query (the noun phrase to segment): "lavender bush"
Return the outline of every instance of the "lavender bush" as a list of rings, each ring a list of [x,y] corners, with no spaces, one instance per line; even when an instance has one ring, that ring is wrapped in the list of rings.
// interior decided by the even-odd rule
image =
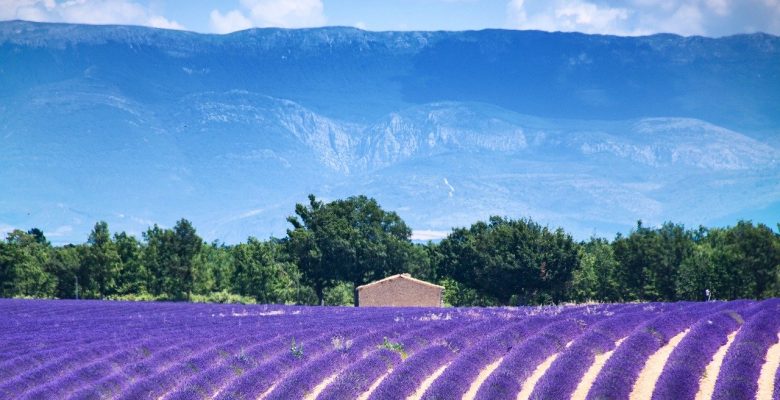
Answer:
[[[494,333],[487,331],[483,333],[483,339],[456,357],[452,363],[424,394],[423,399],[447,399],[460,398],[469,388],[471,383],[484,367],[505,354],[516,344],[534,333],[539,329],[549,324],[550,320],[543,318],[539,318],[531,321],[524,321],[512,324]]]
[[[636,326],[654,315],[654,310],[650,311],[620,314],[611,317],[598,323],[577,338],[553,363],[550,368],[536,385],[532,394],[531,398],[548,399],[569,398],[575,390],[581,378],[594,361],[596,355],[613,350],[615,346],[615,342],[623,338],[631,332]]]
[[[673,398],[682,400],[689,399],[694,399],[699,388],[699,381],[710,361],[719,348],[727,343],[727,336],[740,327],[743,322],[741,315],[733,311],[719,313],[701,320],[695,324],[671,354],[655,387],[652,398],[656,400]]]
[[[514,399],[520,391],[523,383],[533,372],[537,366],[550,356],[563,350],[568,342],[582,332],[588,324],[585,320],[569,318],[549,325],[537,334],[526,340],[519,346],[512,349],[504,358],[501,364],[483,384],[477,393],[477,399]]]
[[[780,302],[776,299],[765,302],[761,311],[753,315],[744,325],[736,336],[725,357],[717,379],[713,399],[719,400],[732,399],[736,400],[745,399],[754,399],[758,387],[757,383],[762,366],[766,359],[767,349],[778,341],[777,333],[780,332]],[[774,395],[776,399],[780,394],[775,390]],[[780,382],[776,377],[776,387]]]
[[[696,386],[701,372],[728,335],[739,325],[736,314],[746,319],[729,350],[717,379],[715,399],[741,399],[754,397],[757,378],[780,327],[780,300],[695,303],[598,304],[566,306],[479,308],[373,308],[84,301],[20,300],[0,299],[0,399],[210,399],[301,398],[324,386],[319,399],[353,399],[364,395],[375,384],[371,399],[401,399],[420,390],[421,385],[433,372],[447,366],[423,395],[426,399],[461,398],[484,367],[501,359],[501,363],[479,388],[477,396],[482,399],[515,398],[524,382],[542,361],[555,354],[559,355],[533,389],[532,398],[568,398],[598,353],[615,350],[588,394],[589,398],[625,399],[646,359],[678,332],[691,329],[667,363],[655,393],[655,398],[687,398]],[[625,338],[616,350],[615,341]]]
[[[638,377],[648,358],[662,347],[673,337],[682,332],[703,317],[725,309],[744,308],[752,304],[751,302],[736,301],[727,303],[711,302],[696,304],[687,304],[663,314],[637,327],[615,351],[607,362],[588,393],[587,400],[612,399],[628,399],[634,383]]]
[[[322,398],[329,399],[354,399],[365,393],[374,382],[388,371],[398,365],[403,359],[402,353],[390,349],[384,346],[378,345],[376,350],[361,360],[346,368],[322,394]],[[391,342],[403,345],[405,354],[416,353],[421,345],[428,342],[440,340],[446,333],[450,333],[454,326],[450,323],[442,323],[420,329],[413,330],[405,335],[391,338]]]

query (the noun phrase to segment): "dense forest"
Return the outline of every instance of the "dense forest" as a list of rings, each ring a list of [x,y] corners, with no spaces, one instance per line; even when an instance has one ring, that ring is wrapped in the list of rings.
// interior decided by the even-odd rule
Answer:
[[[411,241],[411,230],[395,212],[384,211],[374,199],[358,196],[325,203],[311,195],[307,204],[297,204],[285,237],[262,240],[251,237],[244,243],[228,245],[219,242],[205,243],[188,220],[180,219],[173,228],[149,227],[140,239],[122,232],[112,234],[104,221],[96,223],[85,244],[52,246],[40,229],[14,230],[0,244],[0,297],[68,298],[132,300],[173,300],[344,305],[353,304],[354,287],[395,273],[408,272],[415,277],[445,285],[445,303],[456,306],[521,305],[592,301],[613,302],[723,299],[780,297],[780,233],[765,225],[742,220],[733,227],[688,229],[671,221],[659,227],[646,227],[641,222],[627,235],[618,234],[611,240],[596,237],[579,243],[562,229],[552,229],[528,219],[493,217],[464,228],[456,228],[439,243],[416,244]]]

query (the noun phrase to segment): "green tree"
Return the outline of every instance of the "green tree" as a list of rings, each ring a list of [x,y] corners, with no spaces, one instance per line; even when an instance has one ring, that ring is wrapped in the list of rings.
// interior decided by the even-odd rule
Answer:
[[[440,281],[441,277],[438,269],[440,257],[436,243],[429,242],[426,244],[416,244],[410,249],[408,263],[405,271],[409,273],[416,278],[431,282],[435,282]]]
[[[661,253],[661,262],[654,266],[654,286],[658,294],[659,299],[665,301],[673,301],[678,300],[677,295],[677,277],[682,264],[686,258],[690,256],[694,250],[694,245],[693,234],[689,231],[685,229],[683,225],[666,222],[658,230]]]
[[[728,228],[710,230],[706,240],[713,248],[713,255],[715,275],[715,281],[713,295],[720,299],[753,298],[764,298],[780,295],[775,290],[777,286],[777,275],[780,268],[780,246],[777,235],[767,226],[763,224],[754,225],[748,221],[740,221],[736,226]]]
[[[292,227],[287,232],[287,250],[300,269],[305,283],[313,287],[321,304],[324,300],[324,289],[333,286],[339,281],[351,282],[355,286],[399,272],[407,270],[412,245],[410,239],[412,232],[396,213],[384,211],[375,200],[362,196],[351,197],[325,204],[316,200],[315,195],[309,195],[309,205],[296,204],[295,215],[287,218]]]
[[[195,229],[189,220],[181,219],[174,226],[171,244],[172,248],[174,262],[171,266],[172,279],[173,285],[169,290],[178,298],[185,298],[189,300],[191,297],[195,280],[195,275],[200,271],[196,271],[197,263],[194,261],[199,254],[203,245],[203,241],[197,234]]]
[[[49,256],[49,243],[38,229],[34,229],[27,233],[20,230],[15,230],[7,234],[5,243],[0,243],[0,293],[4,297],[28,296],[37,297],[52,297],[56,292],[56,277],[46,272],[46,267]]]
[[[174,285],[171,269],[171,265],[176,262],[172,244],[173,240],[173,232],[168,229],[164,229],[155,224],[144,232],[143,236],[145,243],[143,255],[143,263],[146,267],[145,286],[154,297],[175,298],[174,294],[168,290]]]
[[[577,246],[571,237],[560,229],[552,231],[529,220],[515,220],[491,217],[489,222],[477,222],[468,229],[462,228],[456,229],[439,244],[441,259],[440,272],[460,283],[476,290],[482,298],[479,303],[516,304],[535,304],[567,300],[573,272],[579,263]]]
[[[611,245],[607,240],[599,238],[593,238],[580,247],[580,265],[573,273],[572,296],[576,301],[585,301],[592,300],[608,302],[620,301],[620,293],[617,275],[618,263],[615,259],[613,250]]]
[[[355,288],[353,284],[349,282],[337,282],[334,286],[327,288],[324,293],[324,304],[330,306],[350,306],[354,304],[354,292]]]
[[[121,295],[136,294],[138,295],[147,293],[146,282],[146,272],[143,263],[143,250],[140,242],[133,236],[122,232],[114,235],[114,241],[120,261],[121,265],[120,271],[116,279],[117,293]]]
[[[78,280],[79,269],[82,263],[81,256],[85,251],[81,249],[85,245],[73,245],[69,244],[61,247],[56,247],[52,249],[48,262],[47,269],[56,279],[56,287],[54,296],[58,298],[76,298],[77,294]]]
[[[103,298],[117,293],[116,280],[119,274],[121,266],[121,261],[115,244],[111,239],[107,223],[101,221],[96,223],[90,235],[86,246],[82,248],[82,263],[79,275],[82,297],[87,298]]]
[[[219,242],[215,240],[211,243],[203,246],[197,260],[198,266],[197,270],[201,272],[195,276],[194,292],[200,294],[206,294],[212,292],[220,292],[232,290],[232,278],[234,274],[234,263],[231,252],[231,247]]]
[[[296,266],[292,263],[282,261],[282,254],[283,249],[281,244],[273,240],[264,243],[250,236],[247,243],[237,245],[231,248],[234,262],[233,292],[245,296],[251,296],[261,303],[283,303],[297,301],[299,288],[300,276]]]
[[[701,301],[707,299],[706,291],[716,289],[715,285],[716,279],[714,264],[714,252],[712,246],[707,242],[696,244],[690,255],[684,259],[680,266],[679,272],[676,279],[676,286],[677,298],[681,300]]]
[[[626,300],[675,301],[677,294],[677,276],[680,266],[685,258],[689,256],[694,247],[693,234],[681,225],[677,225],[667,222],[659,229],[645,227],[640,220],[636,228],[626,237],[618,235],[613,243],[615,257],[620,265],[618,277],[621,289],[621,297]]]
[[[179,300],[191,298],[195,284],[202,272],[199,268],[202,264],[200,259],[203,242],[190,222],[185,219],[180,219],[175,225],[173,229],[163,229],[156,225],[148,229],[143,235],[146,244],[143,255],[143,262],[146,268],[146,286],[153,296]]]

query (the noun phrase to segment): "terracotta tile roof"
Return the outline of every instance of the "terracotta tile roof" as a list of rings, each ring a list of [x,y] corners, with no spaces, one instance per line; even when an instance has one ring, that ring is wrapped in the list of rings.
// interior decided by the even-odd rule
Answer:
[[[364,285],[359,286],[355,289],[359,290],[368,287],[383,283],[389,281],[398,279],[402,279],[414,282],[420,284],[441,289],[443,290],[445,287],[428,282],[411,277],[411,275],[407,273],[402,274],[398,274],[387,277]]]

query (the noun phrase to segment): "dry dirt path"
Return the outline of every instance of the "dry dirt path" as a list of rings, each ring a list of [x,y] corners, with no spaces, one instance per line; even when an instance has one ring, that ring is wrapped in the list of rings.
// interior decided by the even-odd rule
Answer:
[[[634,385],[629,400],[647,400],[651,399],[656,383],[659,378],[668,359],[672,352],[683,338],[688,333],[690,329],[686,329],[669,340],[667,344],[662,347],[647,360]]]
[[[307,394],[304,398],[304,400],[315,400],[324,389],[331,383],[336,379],[339,373],[335,373],[325,379],[312,389],[312,391]]]
[[[529,399],[532,392],[536,384],[550,367],[560,353],[555,353],[547,358],[544,362],[542,362],[526,380],[523,384],[519,393],[518,392],[517,400],[524,400]]]
[[[368,400],[369,396],[374,392],[386,377],[390,375],[393,371],[393,369],[389,369],[387,372],[378,378],[376,380],[366,391],[358,397],[358,400]]]
[[[585,400],[589,391],[605,364],[615,351],[625,339],[624,338],[617,341],[613,350],[597,355],[595,357],[594,363],[589,368],[583,376],[572,395],[572,400]]]
[[[426,378],[421,384],[418,388],[416,392],[407,398],[407,400],[420,400],[425,392],[430,386],[446,369],[450,364],[449,362],[438,369]]]
[[[738,330],[731,333],[727,338],[727,342],[723,346],[722,345],[714,355],[712,361],[707,366],[703,377],[700,379],[699,390],[696,395],[695,400],[710,400],[714,392],[715,386],[720,369],[724,359],[733,341],[739,330]]]
[[[774,382],[777,370],[780,365],[780,342],[778,342],[769,348],[765,357],[766,361],[762,367],[759,377],[756,400],[772,400],[773,390],[780,390],[780,382]],[[778,334],[778,339],[780,340],[780,334]]]
[[[462,400],[474,400],[479,389],[484,382],[498,367],[503,360],[503,356],[498,359],[482,369],[477,377],[472,383],[468,391],[463,395]]]

